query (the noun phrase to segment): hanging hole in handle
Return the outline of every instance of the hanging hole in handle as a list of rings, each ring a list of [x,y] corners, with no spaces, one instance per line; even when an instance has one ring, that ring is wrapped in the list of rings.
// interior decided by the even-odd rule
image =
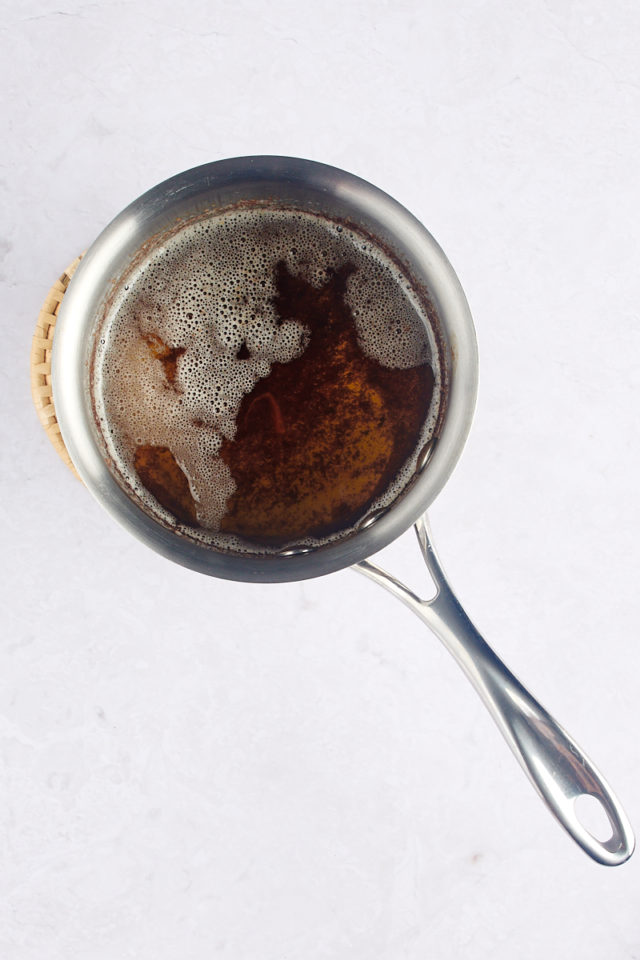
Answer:
[[[605,843],[613,837],[613,827],[608,815],[598,798],[590,794],[581,794],[574,799],[575,812],[580,822],[592,836],[601,843]]]

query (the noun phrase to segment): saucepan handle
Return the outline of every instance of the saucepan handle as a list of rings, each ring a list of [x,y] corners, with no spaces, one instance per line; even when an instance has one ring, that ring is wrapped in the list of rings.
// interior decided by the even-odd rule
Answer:
[[[635,842],[631,826],[620,803],[599,771],[570,736],[532,696],[497,656],[472,623],[449,586],[432,542],[425,515],[415,526],[425,561],[437,588],[435,599],[426,602],[384,570],[369,561],[361,561],[356,568],[399,598],[431,628],[455,658],[481,697],[529,779],[558,821],[582,849],[599,863],[612,866],[625,862],[633,853]],[[576,800],[585,795],[597,799],[609,822],[612,834],[605,840],[600,840],[583,825],[576,809]]]

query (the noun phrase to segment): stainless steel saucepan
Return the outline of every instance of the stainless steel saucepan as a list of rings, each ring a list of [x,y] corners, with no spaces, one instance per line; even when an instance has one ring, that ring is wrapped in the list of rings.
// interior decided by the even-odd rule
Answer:
[[[453,269],[433,237],[405,208],[371,184],[336,168],[304,160],[279,157],[250,157],[220,161],[186,171],[153,188],[120,213],[89,248],[64,298],[56,326],[52,376],[55,408],[64,440],[75,467],[92,494],[122,524],[145,543],[172,560],[208,575],[247,582],[280,582],[311,578],[352,566],[399,597],[432,629],[455,657],[482,698],[529,779],[558,821],[584,850],[599,863],[616,866],[629,858],[634,848],[633,832],[621,806],[598,770],[546,710],[538,704],[489,647],[469,620],[447,581],[431,540],[425,513],[454,469],[470,428],[476,398],[478,366],[475,334],[467,302]],[[399,259],[415,282],[426,289],[439,318],[448,387],[445,410],[438,436],[419,460],[415,481],[389,509],[366,519],[352,535],[315,549],[259,556],[226,553],[178,535],[144,512],[116,481],[103,456],[94,423],[89,388],[89,366],[96,332],[106,306],[135,257],[168,229],[196,215],[253,200],[272,202],[346,221],[376,238]],[[426,602],[367,559],[413,525],[436,590],[435,598]],[[610,839],[600,841],[579,821],[575,801],[584,794],[597,798],[611,825]]]

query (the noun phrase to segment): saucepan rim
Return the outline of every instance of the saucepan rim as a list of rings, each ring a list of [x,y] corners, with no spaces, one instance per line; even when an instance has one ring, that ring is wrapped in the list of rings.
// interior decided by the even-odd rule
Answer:
[[[91,245],[70,284],[59,311],[52,357],[53,398],[63,439],[79,475],[98,502],[127,530],[162,555],[187,567],[212,576],[247,582],[288,582],[329,574],[371,556],[397,538],[428,508],[447,481],[460,456],[472,422],[477,392],[478,361],[475,331],[466,298],[451,264],[432,235],[407,209],[383,191],[355,175],[315,161],[277,156],[255,156],[220,160],[187,170],[153,187],[118,214]],[[274,194],[333,216],[339,211],[346,220],[362,226],[381,239],[427,292],[439,318],[448,384],[446,406],[437,438],[415,480],[391,507],[344,539],[307,551],[257,555],[222,552],[172,530],[148,515],[125,492],[108,467],[96,434],[89,392],[89,359],[96,322],[130,262],[154,235],[194,215],[229,204],[231,198]]]

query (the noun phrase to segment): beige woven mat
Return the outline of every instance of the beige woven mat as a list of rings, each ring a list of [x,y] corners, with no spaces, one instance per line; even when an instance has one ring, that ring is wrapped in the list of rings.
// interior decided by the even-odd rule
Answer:
[[[77,478],[78,476],[63,442],[53,402],[51,375],[51,353],[58,311],[68,286],[82,258],[82,254],[71,264],[51,288],[41,308],[32,342],[31,357],[31,387],[33,400],[41,423],[57,452]]]

